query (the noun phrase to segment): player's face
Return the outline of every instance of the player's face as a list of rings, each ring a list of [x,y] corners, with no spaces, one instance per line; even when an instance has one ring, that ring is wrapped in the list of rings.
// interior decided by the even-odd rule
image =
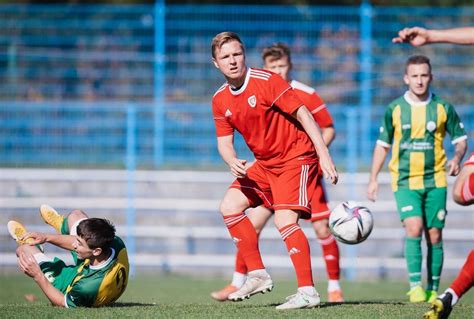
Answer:
[[[217,48],[213,60],[214,65],[219,69],[226,78],[231,85],[236,86],[240,86],[245,79],[246,72],[245,55],[242,45],[237,41],[231,41],[224,44],[221,48]]]
[[[432,75],[428,64],[413,64],[408,66],[404,78],[405,83],[407,84],[410,92],[416,96],[424,99],[428,93],[431,81],[432,81]]]
[[[270,57],[270,56],[265,58],[264,65],[264,69],[271,71],[280,75],[284,80],[289,81],[289,73],[291,69],[291,65],[288,60],[288,56],[284,56],[279,59],[275,60]]]
[[[76,239],[72,246],[74,250],[77,254],[79,259],[84,259],[91,258],[94,254],[94,250],[89,247],[84,239],[76,235]]]

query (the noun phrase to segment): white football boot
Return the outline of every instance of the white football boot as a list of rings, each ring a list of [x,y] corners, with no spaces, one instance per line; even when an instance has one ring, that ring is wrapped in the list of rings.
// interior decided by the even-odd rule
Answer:
[[[257,293],[261,293],[270,292],[273,288],[273,283],[271,278],[269,274],[263,269],[249,272],[246,280],[244,284],[240,289],[235,292],[231,293],[228,297],[229,300],[236,301],[242,301]]]
[[[315,291],[314,295],[310,295],[302,291],[298,290],[296,294],[287,297],[286,302],[276,307],[277,310],[299,309],[304,308],[312,308],[318,306],[320,303],[320,297],[316,290]]]

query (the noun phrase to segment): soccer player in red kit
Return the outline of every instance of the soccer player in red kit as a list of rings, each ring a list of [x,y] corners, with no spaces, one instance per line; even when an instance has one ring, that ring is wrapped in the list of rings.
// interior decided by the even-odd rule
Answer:
[[[224,32],[215,36],[212,42],[212,55],[214,64],[224,76],[227,81],[215,94],[212,101],[212,108],[216,129],[218,149],[221,156],[236,179],[227,191],[220,205],[220,210],[230,234],[248,269],[248,275],[243,287],[229,295],[229,299],[236,301],[243,300],[256,293],[270,291],[273,287],[273,283],[263,264],[259,249],[256,230],[244,212],[247,208],[259,206],[263,204],[275,211],[274,221],[286,245],[296,273],[298,288],[296,294],[289,296],[286,302],[276,307],[278,309],[312,308],[321,302],[313,282],[308,240],[298,224],[299,217],[310,218],[311,213],[309,200],[312,196],[318,173],[318,163],[322,173],[334,183],[337,183],[338,175],[327,148],[312,115],[297,96],[289,84],[280,75],[260,69],[246,67],[244,45],[237,34],[230,32]],[[249,167],[246,161],[238,158],[233,145],[234,130],[239,131],[257,160]]]
[[[297,95],[312,114],[316,122],[321,129],[323,140],[328,147],[335,137],[335,131],[332,118],[328,111],[324,102],[317,94],[314,89],[300,82],[291,79],[290,72],[292,67],[291,58],[291,54],[288,46],[282,43],[277,43],[263,50],[262,57],[264,64],[264,69],[278,74],[289,83]],[[329,280],[328,283],[328,301],[333,302],[342,302],[343,300],[341,288],[339,282],[340,269],[339,264],[339,251],[337,243],[329,231],[328,220],[330,212],[323,187],[321,176],[318,176],[315,189],[311,201],[311,210],[312,214],[311,219],[312,224],[322,248]],[[219,301],[226,301],[229,295],[237,290],[244,284],[247,273],[247,267],[241,255],[237,253],[236,256],[235,268],[232,283],[220,290],[211,293],[211,297]],[[247,215],[250,220],[259,234],[272,214],[271,210],[263,205],[249,211]]]

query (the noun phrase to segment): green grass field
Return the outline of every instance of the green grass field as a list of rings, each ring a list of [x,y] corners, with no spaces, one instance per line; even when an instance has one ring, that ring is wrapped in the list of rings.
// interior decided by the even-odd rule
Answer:
[[[218,303],[210,299],[209,292],[227,283],[222,279],[201,278],[182,276],[166,276],[162,275],[152,276],[138,276],[131,279],[126,292],[114,306],[96,309],[67,309],[51,307],[32,280],[19,274],[7,275],[3,273],[0,277],[0,318],[149,318],[276,318],[416,318],[421,318],[422,314],[429,309],[428,304],[408,304],[404,295],[406,288],[406,282],[342,282],[347,302],[343,304],[331,304],[323,302],[319,308],[283,312],[275,310],[275,306],[283,301],[287,295],[294,293],[296,283],[286,280],[275,279],[275,289],[270,293],[263,295],[256,295],[249,300],[238,303]],[[450,318],[474,318],[474,292],[470,291],[456,306]],[[29,302],[24,299],[24,294],[35,294],[39,301]],[[318,286],[324,301],[326,284],[321,282]]]

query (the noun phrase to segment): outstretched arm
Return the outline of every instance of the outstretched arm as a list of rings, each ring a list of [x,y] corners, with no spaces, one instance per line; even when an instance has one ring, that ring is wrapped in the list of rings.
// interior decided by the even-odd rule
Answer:
[[[376,144],[374,151],[373,156],[371,171],[369,183],[367,189],[367,195],[368,199],[372,201],[376,201],[377,197],[378,187],[377,177],[383,165],[389,150],[389,148]]]
[[[404,42],[412,44],[414,46],[420,46],[431,43],[449,43],[465,45],[474,45],[474,27],[464,27],[449,29],[427,29],[419,27],[413,27],[411,28],[404,28],[398,32],[398,37],[393,38],[391,42],[398,43],[402,43]]]
[[[324,175],[328,179],[330,179],[333,184],[336,184],[338,180],[338,174],[336,168],[330,155],[327,147],[323,139],[319,128],[314,119],[312,115],[304,105],[299,107],[295,113],[294,116],[301,124],[313,143],[317,153],[319,157],[320,163],[319,163]]]
[[[76,236],[67,235],[53,234],[49,234],[37,232],[32,232],[24,235],[20,240],[25,240],[29,238],[33,238],[33,242],[29,245],[33,245],[42,244],[47,242],[59,247],[70,251],[74,250],[73,244],[76,240]]]

